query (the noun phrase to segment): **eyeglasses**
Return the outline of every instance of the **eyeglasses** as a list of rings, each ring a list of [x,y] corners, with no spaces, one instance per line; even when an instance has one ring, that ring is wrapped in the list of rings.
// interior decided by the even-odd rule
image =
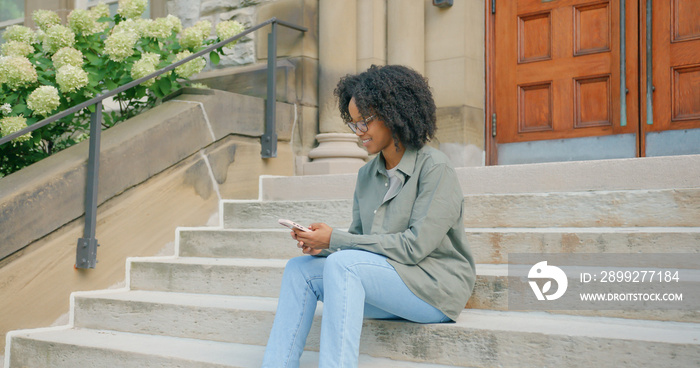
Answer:
[[[376,115],[372,115],[367,118],[356,123],[351,121],[346,122],[346,123],[353,132],[353,133],[357,133],[358,130],[363,133],[367,132],[369,123],[376,118]]]

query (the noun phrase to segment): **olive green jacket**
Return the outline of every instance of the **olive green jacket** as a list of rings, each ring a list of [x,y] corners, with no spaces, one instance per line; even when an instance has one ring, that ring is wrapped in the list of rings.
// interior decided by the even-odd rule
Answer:
[[[402,183],[401,189],[396,194],[384,201],[390,183],[381,153],[361,168],[358,174],[353,203],[353,220],[347,232],[334,229],[331,236],[329,251],[325,251],[323,256],[342,249],[361,249],[386,256],[410,290],[419,297],[440,310],[452,320],[456,320],[471,295],[475,280],[475,265],[467,242],[462,216],[464,197],[455,171],[443,153],[431,147],[425,146],[419,150],[406,150],[398,166],[397,174]]]

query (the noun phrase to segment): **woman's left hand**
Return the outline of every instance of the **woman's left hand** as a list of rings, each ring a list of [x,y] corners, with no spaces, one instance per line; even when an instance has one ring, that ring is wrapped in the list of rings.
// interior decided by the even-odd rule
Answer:
[[[325,223],[314,223],[309,226],[311,232],[295,231],[297,239],[302,242],[304,247],[320,250],[329,248],[330,240],[333,229]]]

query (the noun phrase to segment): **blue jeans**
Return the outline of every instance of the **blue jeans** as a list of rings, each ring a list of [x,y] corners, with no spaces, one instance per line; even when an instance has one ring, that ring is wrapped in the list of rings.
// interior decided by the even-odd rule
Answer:
[[[420,323],[439,323],[451,320],[442,312],[413,294],[384,256],[360,250],[341,250],[327,257],[304,256],[291,259],[287,264],[284,272],[277,311],[263,360],[263,367],[297,367],[309,333],[318,301],[323,301],[319,367],[358,367],[359,345],[363,318],[386,319],[404,319]]]

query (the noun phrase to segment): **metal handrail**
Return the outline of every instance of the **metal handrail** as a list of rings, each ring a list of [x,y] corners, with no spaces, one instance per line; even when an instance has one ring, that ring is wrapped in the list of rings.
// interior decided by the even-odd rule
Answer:
[[[263,158],[276,157],[277,137],[275,127],[276,46],[276,40],[277,24],[306,33],[308,29],[273,17],[232,37],[212,45],[192,55],[150,74],[93,98],[42,120],[22,130],[0,138],[0,145],[7,143],[25,134],[32,132],[89,106],[95,105],[95,112],[91,113],[90,134],[90,143],[85,207],[86,205],[84,237],[79,239],[75,267],[83,269],[96,267],[96,249],[99,245],[95,237],[96,227],[97,200],[101,126],[102,114],[102,104],[104,100],[172,70],[181,65],[224,46],[270,24],[271,32],[268,36],[268,48],[267,73],[268,77],[265,124],[265,132],[261,138],[262,154]]]

